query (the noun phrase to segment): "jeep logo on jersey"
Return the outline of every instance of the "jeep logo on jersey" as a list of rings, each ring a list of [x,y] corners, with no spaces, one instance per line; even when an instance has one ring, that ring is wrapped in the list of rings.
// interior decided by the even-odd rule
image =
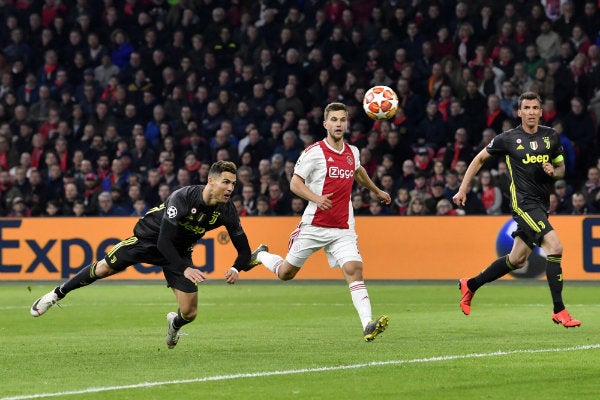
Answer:
[[[529,164],[549,162],[550,157],[548,156],[550,155],[530,155],[529,153],[524,157],[526,158],[522,159],[523,164]]]
[[[329,166],[328,173],[329,177],[337,179],[337,178],[344,179],[348,179],[353,178],[354,174],[354,170],[344,169],[339,169],[341,168],[335,166],[331,166],[330,168]]]
[[[177,215],[177,210],[175,206],[169,206],[166,212],[168,217],[171,218],[175,218]]]

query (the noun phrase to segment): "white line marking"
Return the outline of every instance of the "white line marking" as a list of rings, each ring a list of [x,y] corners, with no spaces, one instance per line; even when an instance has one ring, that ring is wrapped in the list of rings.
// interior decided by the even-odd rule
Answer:
[[[180,380],[153,382],[146,382],[137,384],[91,388],[86,389],[51,393],[47,393],[15,396],[0,398],[0,400],[22,400],[73,395],[130,389],[143,388],[186,383],[197,383],[238,379],[307,373],[320,372],[355,369],[370,367],[434,362],[476,358],[494,357],[518,354],[532,354],[600,349],[600,344],[593,344],[561,348],[555,348],[545,349],[500,351],[488,353],[474,353],[462,355],[456,355],[442,356],[404,360],[377,361],[366,363],[336,366],[328,366],[324,367],[262,372],[212,376],[199,378]]]

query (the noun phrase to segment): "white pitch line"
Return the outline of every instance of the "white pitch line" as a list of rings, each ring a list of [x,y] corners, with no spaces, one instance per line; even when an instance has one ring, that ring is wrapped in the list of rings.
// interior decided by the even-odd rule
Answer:
[[[128,385],[100,387],[69,391],[51,393],[47,393],[13,396],[0,398],[0,400],[23,400],[45,398],[92,393],[161,386],[168,385],[217,381],[262,377],[333,371],[392,365],[396,365],[456,360],[474,358],[480,358],[504,356],[518,354],[532,354],[600,349],[600,344],[593,344],[591,345],[585,345],[559,348],[499,351],[488,353],[475,353],[460,355],[452,355],[404,360],[375,361],[367,363],[333,366],[275,371],[221,375],[190,379],[155,382],[146,382]]]

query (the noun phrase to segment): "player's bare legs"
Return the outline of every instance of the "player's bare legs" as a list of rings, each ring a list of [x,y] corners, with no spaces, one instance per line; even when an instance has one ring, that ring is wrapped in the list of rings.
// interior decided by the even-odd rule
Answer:
[[[347,261],[341,268],[349,287],[353,303],[361,321],[363,327],[364,337],[365,341],[371,341],[380,333],[386,329],[388,322],[388,316],[381,316],[373,321],[370,299],[363,278],[363,263],[360,261]],[[269,253],[267,246],[261,245],[253,254],[254,262],[261,263],[272,272],[280,279],[285,281],[293,279],[301,269],[291,264],[280,256],[275,254]]]
[[[197,312],[197,301],[198,297],[197,292],[189,293],[173,288],[173,291],[177,299],[179,308],[177,313],[173,312],[169,312],[167,315],[168,327],[166,338],[167,347],[171,349],[175,347],[178,342],[180,336],[179,331],[183,326],[191,322],[196,318]]]
[[[188,293],[181,291],[177,289],[172,289],[177,299],[180,313],[185,320],[189,322],[193,321],[197,315],[197,304],[198,296],[197,292],[192,293]]]
[[[278,269],[277,274],[278,278],[284,281],[291,280],[293,279],[300,270],[301,269],[297,267],[290,264],[287,260],[283,260],[283,261],[279,268]]]

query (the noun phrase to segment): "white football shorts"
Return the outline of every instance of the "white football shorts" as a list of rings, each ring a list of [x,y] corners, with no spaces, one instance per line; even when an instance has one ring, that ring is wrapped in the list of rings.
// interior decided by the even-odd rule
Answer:
[[[290,236],[286,260],[292,265],[296,267],[302,267],[306,260],[315,252],[323,248],[327,256],[328,261],[330,268],[339,268],[349,261],[357,261],[362,262],[357,242],[357,235],[354,229],[346,229],[318,227],[307,224],[301,224]]]

